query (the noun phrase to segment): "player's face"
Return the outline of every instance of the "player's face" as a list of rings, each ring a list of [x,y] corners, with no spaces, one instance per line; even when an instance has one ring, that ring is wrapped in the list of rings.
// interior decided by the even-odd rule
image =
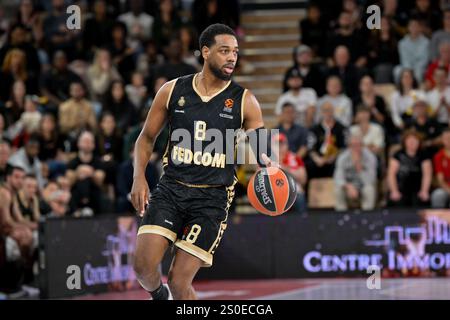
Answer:
[[[237,40],[234,36],[230,35],[217,35],[215,38],[216,42],[211,48],[206,60],[210,69],[215,76],[221,80],[228,81],[231,77],[234,71],[235,66],[238,58],[238,45]]]

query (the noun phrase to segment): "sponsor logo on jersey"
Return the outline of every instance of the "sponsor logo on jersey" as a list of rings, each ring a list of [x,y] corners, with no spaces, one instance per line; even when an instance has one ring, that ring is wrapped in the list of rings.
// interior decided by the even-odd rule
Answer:
[[[232,108],[234,104],[234,100],[229,98],[225,100],[224,105],[223,111],[230,112],[232,112]]]

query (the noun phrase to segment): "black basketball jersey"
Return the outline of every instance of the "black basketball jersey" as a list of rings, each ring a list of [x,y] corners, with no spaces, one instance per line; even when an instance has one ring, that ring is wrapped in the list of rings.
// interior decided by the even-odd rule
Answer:
[[[197,74],[177,78],[168,101],[169,139],[163,161],[165,175],[182,183],[198,186],[214,186],[223,185],[228,186],[233,184],[235,179],[236,132],[242,128],[243,116],[243,100],[246,89],[231,81],[221,90],[211,97],[202,97],[194,85]]]

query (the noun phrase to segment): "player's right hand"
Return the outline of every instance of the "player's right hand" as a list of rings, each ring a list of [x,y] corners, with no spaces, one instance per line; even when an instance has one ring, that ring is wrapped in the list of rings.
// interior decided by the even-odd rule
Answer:
[[[131,193],[131,201],[133,206],[140,216],[142,217],[145,211],[146,206],[148,203],[150,194],[148,185],[146,180],[145,177],[141,177],[143,178],[134,178]]]

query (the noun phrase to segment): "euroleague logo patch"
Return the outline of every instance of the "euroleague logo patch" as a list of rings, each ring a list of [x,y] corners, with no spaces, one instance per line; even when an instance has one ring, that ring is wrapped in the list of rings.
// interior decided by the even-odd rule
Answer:
[[[276,179],[276,184],[278,187],[282,187],[284,184],[284,183],[283,179]]]
[[[229,98],[224,101],[224,106],[225,106],[223,110],[224,111],[228,112],[232,112],[232,108],[234,104],[234,100]]]

